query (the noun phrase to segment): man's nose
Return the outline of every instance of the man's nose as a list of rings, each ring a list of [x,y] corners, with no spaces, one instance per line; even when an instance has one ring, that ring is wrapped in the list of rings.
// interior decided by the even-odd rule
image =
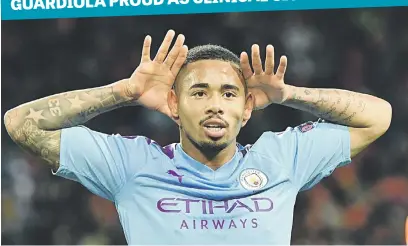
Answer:
[[[223,108],[221,104],[221,99],[218,97],[214,96],[209,100],[208,105],[208,107],[206,109],[206,113],[209,114],[221,114],[221,116],[224,112]]]

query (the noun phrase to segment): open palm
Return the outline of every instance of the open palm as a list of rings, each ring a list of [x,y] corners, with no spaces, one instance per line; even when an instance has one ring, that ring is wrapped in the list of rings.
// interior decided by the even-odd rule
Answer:
[[[251,68],[248,56],[246,52],[242,52],[240,57],[241,67],[245,78],[247,82],[249,92],[251,92],[254,98],[255,103],[254,108],[257,109],[262,109],[273,103],[280,103],[284,101],[288,95],[287,88],[284,82],[284,76],[287,65],[287,58],[284,56],[281,57],[279,66],[275,74],[274,69],[274,49],[272,45],[268,45],[266,49],[265,69],[263,71],[259,48],[259,46],[253,44],[251,54],[253,71]]]
[[[170,110],[168,106],[167,99],[168,93],[171,89],[176,77],[186,58],[188,48],[184,45],[185,38],[183,35],[179,35],[171,51],[168,53],[170,46],[175,35],[174,30],[169,30],[166,35],[154,59],[151,61],[150,52],[151,44],[152,40],[150,36],[146,36],[143,46],[141,62],[132,75],[129,80],[127,90],[129,95],[137,100],[139,104],[149,109],[158,111],[171,117]]]

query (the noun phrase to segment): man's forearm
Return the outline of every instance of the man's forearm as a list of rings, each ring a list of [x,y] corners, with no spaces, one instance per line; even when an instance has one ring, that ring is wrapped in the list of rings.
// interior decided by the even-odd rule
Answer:
[[[124,84],[124,80],[106,86],[89,89],[79,90],[62,93],[50,96],[30,102],[26,103],[8,111],[5,115],[5,124],[8,131],[18,135],[23,134],[24,125],[27,120],[34,123],[37,128],[44,131],[51,130],[55,130],[82,124],[88,121],[94,117],[100,114],[128,104],[130,103],[129,99],[123,95],[122,85]]]
[[[320,89],[299,87],[289,86],[289,97],[281,104],[283,105],[308,112],[318,117],[329,121],[348,126],[358,128],[366,128],[374,126],[383,126],[388,128],[391,118],[391,107],[389,103],[382,99],[369,95],[345,90],[335,89]]]

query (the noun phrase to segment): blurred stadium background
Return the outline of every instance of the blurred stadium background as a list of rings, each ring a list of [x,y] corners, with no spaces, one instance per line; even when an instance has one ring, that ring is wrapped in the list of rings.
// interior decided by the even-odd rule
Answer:
[[[274,44],[277,55],[287,54],[289,61],[286,82],[293,85],[313,87],[333,87],[368,93],[384,98],[392,103],[394,111],[392,126],[388,133],[346,167],[339,169],[313,189],[299,195],[296,207],[292,240],[292,244],[404,244],[404,223],[408,210],[408,8],[367,9],[239,13],[208,15],[153,16],[135,17],[41,20],[7,21],[2,23],[2,112],[25,102],[60,92],[104,85],[128,76],[139,63],[142,41],[146,34],[152,35],[154,54],[167,29],[171,28],[186,35],[188,47],[210,43],[223,45],[238,54],[243,50],[250,51],[251,44],[257,43],[264,47],[269,43]],[[37,160],[21,151],[10,139],[2,125],[2,196],[2,244],[126,244],[114,206],[109,202],[95,196],[76,183],[56,177]],[[120,109],[98,117],[86,124],[91,128],[105,133],[136,134],[148,136],[162,144],[178,141],[177,127],[169,120],[157,113],[134,107]],[[279,131],[315,118],[299,111],[273,105],[266,109],[255,113],[248,126],[242,130],[239,140],[242,144],[253,143],[265,130]]]

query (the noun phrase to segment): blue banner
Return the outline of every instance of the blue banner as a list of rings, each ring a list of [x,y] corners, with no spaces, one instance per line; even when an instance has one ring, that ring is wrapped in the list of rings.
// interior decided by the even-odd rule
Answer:
[[[234,12],[265,11],[295,10],[318,9],[355,8],[380,7],[385,7],[408,6],[408,0],[306,0],[2,0],[2,20],[40,19],[57,18],[100,17],[119,16],[154,15],[177,14],[207,13]]]

